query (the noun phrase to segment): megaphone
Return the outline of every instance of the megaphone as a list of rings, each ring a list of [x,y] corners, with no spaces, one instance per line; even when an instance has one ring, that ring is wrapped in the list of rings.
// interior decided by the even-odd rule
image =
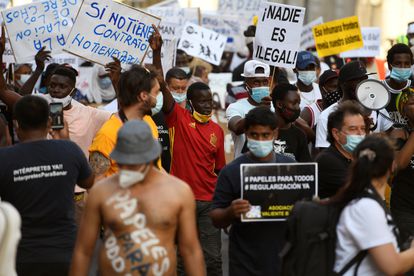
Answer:
[[[356,92],[356,96],[360,104],[364,107],[371,110],[378,110],[382,109],[386,107],[390,101],[391,96],[388,90],[380,81],[372,79],[368,79],[361,82],[357,87]]]

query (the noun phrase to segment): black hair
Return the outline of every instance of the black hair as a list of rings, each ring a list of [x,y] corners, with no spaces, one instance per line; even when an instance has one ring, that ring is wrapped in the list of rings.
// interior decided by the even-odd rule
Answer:
[[[166,75],[166,82],[168,82],[173,78],[181,80],[187,79],[185,80],[189,79],[189,77],[184,70],[181,69],[177,67],[174,67],[169,70],[168,71]]]
[[[33,130],[46,129],[48,124],[49,116],[49,106],[46,100],[38,96],[31,95],[27,95],[20,98],[17,102],[14,107],[14,117],[17,121],[20,129],[25,130]]]
[[[196,95],[197,91],[204,90],[210,90],[210,87],[206,84],[202,82],[195,82],[188,87],[187,92],[187,98],[188,100],[192,100]]]
[[[366,137],[356,148],[353,153],[354,160],[351,166],[348,181],[329,201],[330,203],[337,204],[343,207],[347,205],[351,201],[362,196],[366,188],[372,187],[372,179],[383,177],[392,169],[392,165],[394,158],[394,149],[390,141],[386,138],[377,134],[373,134]]]
[[[128,107],[138,102],[138,98],[137,97],[140,92],[145,91],[149,93],[154,84],[154,80],[156,79],[156,74],[143,67],[139,65],[133,65],[129,70],[122,73],[119,82],[119,91],[117,96],[119,103],[120,107]]]
[[[75,70],[67,67],[63,65],[59,65],[52,71],[51,75],[58,75],[68,77],[75,86],[76,83],[76,74]]]
[[[401,43],[398,43],[394,45],[388,50],[387,57],[386,56],[388,65],[389,64],[392,64],[395,54],[408,54],[410,55],[410,59],[411,65],[413,62],[413,55],[411,50],[410,47],[405,44]]]
[[[272,94],[272,102],[274,106],[276,106],[276,102],[279,101],[283,101],[286,97],[289,91],[298,91],[298,88],[294,85],[287,83],[280,83],[273,89]]]
[[[46,83],[45,83],[47,79],[59,65],[58,63],[52,63],[48,65],[42,75],[40,83],[40,87],[42,87],[46,86]]]
[[[352,101],[348,100],[338,104],[337,108],[328,116],[327,131],[327,141],[332,144],[336,141],[335,140],[331,131],[335,128],[340,130],[343,126],[345,116],[350,115],[361,115],[363,118],[363,114],[362,110],[358,104]]]
[[[247,113],[245,117],[245,126],[246,132],[250,127],[258,125],[263,126],[268,126],[273,130],[277,128],[277,119],[276,114],[269,109],[269,107],[264,106],[261,106],[254,108]]]

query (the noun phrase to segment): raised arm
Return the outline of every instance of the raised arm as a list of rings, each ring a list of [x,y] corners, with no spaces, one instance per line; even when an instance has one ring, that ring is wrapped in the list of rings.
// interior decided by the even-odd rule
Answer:
[[[105,68],[106,70],[109,74],[109,76],[111,79],[113,87],[117,96],[119,90],[118,86],[121,73],[121,64],[119,60],[117,58],[113,57],[113,62],[111,62],[105,65]]]
[[[164,77],[161,60],[161,52],[163,41],[158,29],[155,25],[152,25],[154,32],[149,39],[150,46],[153,52],[153,64],[159,72],[158,80],[160,85],[161,92],[163,93],[163,104],[162,111],[165,113],[170,113],[174,105],[175,101],[170,92],[165,82]]]
[[[51,57],[51,52],[44,49],[47,47],[43,46],[38,52],[35,56],[36,68],[32,75],[30,77],[23,85],[20,90],[21,95],[27,95],[31,94],[37,81],[43,72],[43,71],[45,67],[45,61],[49,60]]]

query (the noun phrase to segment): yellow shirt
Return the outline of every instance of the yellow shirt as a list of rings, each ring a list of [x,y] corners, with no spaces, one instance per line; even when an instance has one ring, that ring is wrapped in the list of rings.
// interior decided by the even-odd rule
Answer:
[[[92,144],[89,148],[89,153],[96,152],[100,153],[110,160],[111,166],[105,174],[105,177],[107,177],[118,172],[118,168],[116,162],[110,158],[110,154],[114,148],[116,143],[118,130],[122,127],[123,123],[118,116],[112,115],[108,121],[104,123],[102,127],[98,132],[93,140]],[[149,126],[152,132],[153,137],[158,140],[158,131],[157,127],[155,123],[150,116],[146,115],[143,119]],[[157,162],[157,167],[161,169],[161,158]]]

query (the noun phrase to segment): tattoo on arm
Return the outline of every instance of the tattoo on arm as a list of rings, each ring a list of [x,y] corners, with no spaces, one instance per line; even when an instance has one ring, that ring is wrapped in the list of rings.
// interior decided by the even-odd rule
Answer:
[[[90,165],[95,175],[95,176],[99,176],[105,174],[109,168],[110,168],[111,164],[109,159],[99,152],[93,152],[90,154],[89,161]]]

